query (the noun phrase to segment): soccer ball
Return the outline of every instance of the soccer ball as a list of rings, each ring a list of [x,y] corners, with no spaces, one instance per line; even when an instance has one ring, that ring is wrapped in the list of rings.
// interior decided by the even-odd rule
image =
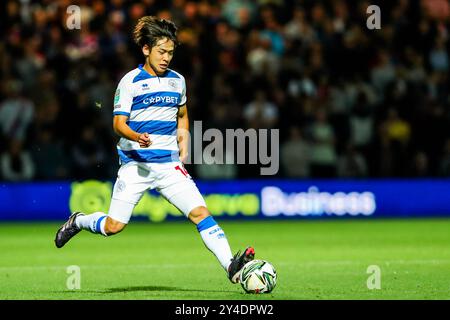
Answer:
[[[275,288],[277,279],[277,275],[276,271],[272,265],[268,262],[264,260],[252,260],[244,265],[241,271],[240,276],[240,283],[244,290],[248,293],[253,293],[257,294],[262,293],[269,293]]]

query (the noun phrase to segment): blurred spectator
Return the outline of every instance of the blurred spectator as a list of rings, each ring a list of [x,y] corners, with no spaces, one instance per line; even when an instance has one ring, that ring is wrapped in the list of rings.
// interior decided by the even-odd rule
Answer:
[[[376,158],[374,162],[376,165],[375,171],[377,176],[382,177],[387,177],[394,176],[395,163],[395,150],[387,132],[387,126],[380,125],[378,129],[378,137],[377,143],[375,146],[374,154]]]
[[[387,136],[391,141],[398,142],[403,145],[407,144],[409,142],[411,131],[409,123],[399,117],[398,113],[396,109],[392,108],[388,110],[388,114],[386,120],[382,125],[386,127],[386,132]]]
[[[71,156],[73,160],[74,171],[74,175],[77,179],[100,178],[104,176],[107,169],[104,164],[106,160],[106,150],[102,143],[96,137],[96,132],[93,127],[87,125],[82,128],[80,138],[73,145],[71,151]]]
[[[310,145],[304,138],[302,133],[298,127],[294,126],[289,129],[289,137],[287,141],[282,144],[280,152],[280,156],[282,167],[286,176],[290,178],[304,178],[310,176],[310,165],[311,149]]]
[[[112,114],[109,107],[113,104],[113,98],[111,94],[115,89],[111,82],[109,80],[109,74],[104,70],[99,72],[96,80],[94,84],[87,90],[88,100],[86,103],[87,105],[98,108],[100,116],[101,125],[110,128],[113,118]]]
[[[61,141],[56,138],[50,129],[43,128],[37,132],[36,143],[31,148],[31,154],[36,167],[36,179],[43,180],[57,180],[66,179],[70,172],[70,167],[69,169],[70,162],[67,158]]]
[[[337,155],[335,151],[335,135],[334,130],[328,121],[326,111],[320,108],[316,113],[316,117],[309,129],[312,142],[311,151],[311,173],[313,177],[333,177],[336,175]]]
[[[28,127],[33,119],[34,111],[34,104],[22,94],[22,84],[17,80],[7,80],[3,91],[6,97],[0,104],[0,122],[1,132],[5,140],[16,140],[23,141],[26,137]]]
[[[440,161],[439,170],[439,174],[445,177],[450,177],[450,140],[449,138],[446,142],[445,146],[444,153]]]
[[[24,89],[31,89],[36,84],[36,80],[39,72],[44,66],[45,62],[45,57],[39,52],[39,48],[42,44],[41,45],[42,38],[37,35],[33,35],[28,38],[24,39],[26,45],[22,48],[23,50],[15,60],[15,68],[23,84]]]
[[[313,80],[311,79],[309,71],[305,69],[300,79],[296,79],[294,78],[289,81],[288,86],[288,93],[293,97],[298,97],[304,94],[304,95],[309,96],[315,97],[317,93],[317,87]]]
[[[330,89],[330,112],[335,115],[341,115],[347,119],[351,109],[352,105],[352,101],[351,96],[347,87],[344,81],[340,80],[334,85]]]
[[[436,71],[447,72],[449,67],[449,58],[446,50],[444,41],[442,38],[438,38],[434,47],[431,51],[430,54],[430,58],[429,56],[431,66],[434,71]]]
[[[339,157],[337,171],[339,177],[350,178],[357,178],[366,177],[368,173],[367,164],[365,159],[362,154],[360,154],[350,143],[347,147],[346,151],[343,155]]]
[[[406,70],[407,74],[407,80],[416,84],[420,84],[424,82],[427,76],[424,63],[423,57],[416,52],[412,48],[408,47],[405,51],[407,61],[410,65],[408,69]]]
[[[286,24],[284,32],[286,37],[291,40],[300,40],[306,45],[310,44],[317,39],[316,33],[313,27],[307,22],[306,18],[306,14],[304,9],[300,7],[296,7],[293,12],[293,16],[291,20]]]
[[[440,19],[444,19],[449,17],[450,11],[450,6],[447,0],[435,0],[431,1],[421,0],[420,3],[426,13],[431,16]]]
[[[35,167],[29,152],[23,149],[23,142],[20,140],[16,140],[14,139],[9,141],[9,145],[6,151],[2,153],[0,158],[1,174],[4,180],[9,181],[15,182],[24,181],[29,181],[34,177]]]
[[[353,146],[360,150],[364,150],[367,152],[373,137],[373,133],[374,121],[368,101],[366,96],[364,93],[360,93],[354,109],[350,117],[350,140]]]
[[[277,17],[276,17],[273,9],[269,6],[263,6],[261,9],[261,15],[263,22],[264,27],[260,34],[261,39],[270,41],[270,45],[271,51],[277,55],[277,56],[281,56],[284,52],[284,40],[282,36],[282,27],[279,23]]]
[[[237,128],[240,120],[240,113],[239,106],[227,99],[223,99],[212,102],[212,106],[214,109],[212,113],[211,118],[206,125],[210,128],[215,128],[221,130],[223,134],[227,128]],[[232,112],[232,115],[228,114]]]
[[[280,60],[278,56],[272,51],[272,45],[270,39],[266,37],[262,37],[258,32],[254,31],[250,34],[251,39],[249,43],[251,44],[247,57],[247,62],[250,68],[251,73],[256,76],[262,76],[266,73],[274,75],[279,71],[280,65]]]
[[[245,119],[247,123],[247,127],[256,129],[263,128],[273,128],[276,124],[278,120],[278,110],[276,106],[272,103],[267,100],[267,96],[265,92],[259,89],[255,94],[255,99],[245,106],[243,113]]]
[[[223,16],[229,21],[231,25],[237,28],[241,28],[252,20],[256,9],[254,1],[246,0],[228,0],[224,2],[222,8]]]
[[[196,159],[196,163],[200,163],[200,158],[198,158],[203,156],[202,164],[196,165],[196,172],[199,178],[207,180],[220,179],[236,179],[238,174],[238,169],[233,158],[233,153],[229,150],[225,148],[223,157],[219,158],[217,154],[214,156],[207,152],[203,152],[203,155],[201,154],[195,155]]]
[[[415,154],[415,155],[413,159],[413,163],[409,173],[408,175],[412,177],[426,177],[430,176],[428,159],[425,153],[421,151],[420,151]]]
[[[383,95],[385,87],[392,81],[395,79],[395,68],[391,60],[390,54],[385,50],[380,50],[378,57],[378,64],[372,69],[371,74],[371,81],[375,88],[378,90],[379,94]]]

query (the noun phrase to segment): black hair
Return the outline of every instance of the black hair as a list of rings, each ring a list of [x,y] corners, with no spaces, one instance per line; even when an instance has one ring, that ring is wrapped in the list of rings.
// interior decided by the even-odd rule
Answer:
[[[136,44],[141,48],[146,44],[152,47],[156,45],[157,41],[163,38],[166,38],[173,41],[176,46],[178,43],[176,34],[177,30],[176,25],[172,21],[164,19],[160,19],[154,16],[144,16],[138,20],[133,32],[133,37]]]

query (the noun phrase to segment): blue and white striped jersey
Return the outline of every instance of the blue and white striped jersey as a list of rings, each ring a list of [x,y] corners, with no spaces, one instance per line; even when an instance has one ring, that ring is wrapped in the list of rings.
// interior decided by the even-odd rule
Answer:
[[[129,117],[127,123],[134,131],[141,133],[148,132],[152,143],[148,148],[140,148],[139,143],[121,137],[117,147],[119,156],[122,164],[131,161],[153,163],[161,163],[177,161],[179,152],[176,133],[178,108],[186,103],[186,88],[184,76],[170,69],[162,76],[153,76],[143,69],[143,65],[139,65],[139,67],[127,73],[120,81],[114,97],[114,115],[125,115]]]

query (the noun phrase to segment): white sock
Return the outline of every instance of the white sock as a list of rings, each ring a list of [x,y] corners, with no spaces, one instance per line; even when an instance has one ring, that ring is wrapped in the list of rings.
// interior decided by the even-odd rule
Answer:
[[[208,217],[201,221],[197,226],[199,232],[205,245],[216,257],[219,261],[223,268],[227,271],[229,266],[231,262],[232,256],[231,250],[227,239],[223,231],[218,224],[217,224],[212,216],[208,216]]]
[[[107,215],[105,213],[101,212],[95,212],[91,214],[89,214],[81,215],[76,218],[75,222],[77,226],[78,227],[82,229],[87,230],[93,233],[101,234],[105,236],[107,236],[104,229],[105,224]]]

